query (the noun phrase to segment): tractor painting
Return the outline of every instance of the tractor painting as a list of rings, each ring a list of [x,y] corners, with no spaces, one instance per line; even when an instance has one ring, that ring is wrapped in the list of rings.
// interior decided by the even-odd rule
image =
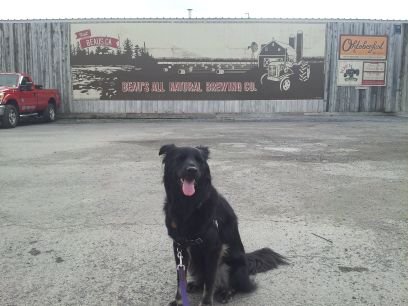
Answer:
[[[347,81],[351,81],[355,82],[359,79],[354,76],[359,76],[359,69],[357,69],[349,68],[348,70],[347,68],[344,74],[344,80]]]
[[[299,31],[296,37],[294,35],[289,37],[289,44],[287,44],[273,40],[267,44],[261,46],[261,50],[259,56],[258,66],[261,72],[260,81],[261,87],[268,87],[274,84],[279,84],[279,88],[281,92],[286,92],[290,90],[295,80],[299,80],[301,82],[307,82],[310,77],[310,65],[307,61],[303,60],[303,32]]]

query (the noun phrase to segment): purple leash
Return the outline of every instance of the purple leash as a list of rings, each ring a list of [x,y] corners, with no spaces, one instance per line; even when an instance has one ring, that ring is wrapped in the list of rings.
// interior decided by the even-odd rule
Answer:
[[[183,264],[182,262],[182,258],[183,258],[181,250],[180,251],[177,247],[177,258],[178,256],[180,262],[177,266],[177,270],[179,278],[179,287],[182,300],[183,304],[183,306],[189,306],[186,287],[187,286],[186,281],[186,268]]]

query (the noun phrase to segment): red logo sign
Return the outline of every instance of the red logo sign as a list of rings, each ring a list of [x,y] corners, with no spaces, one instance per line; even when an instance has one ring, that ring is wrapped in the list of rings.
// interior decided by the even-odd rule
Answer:
[[[119,40],[115,38],[109,37],[88,37],[90,38],[85,38],[80,40],[80,45],[82,49],[96,46],[103,47],[119,48]]]

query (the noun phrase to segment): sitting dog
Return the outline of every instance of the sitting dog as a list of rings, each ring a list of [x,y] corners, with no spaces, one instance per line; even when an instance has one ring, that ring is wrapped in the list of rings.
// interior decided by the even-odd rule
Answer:
[[[212,185],[210,170],[207,161],[210,153],[208,147],[178,147],[173,144],[161,146],[159,154],[163,156],[164,172],[163,179],[166,195],[164,206],[165,222],[169,235],[173,240],[173,248],[177,265],[179,264],[178,251],[183,255],[183,263],[187,268],[194,281],[187,283],[187,292],[193,292],[204,291],[200,305],[213,305],[213,298],[222,303],[227,303],[232,297],[235,292],[252,292],[256,286],[249,276],[275,268],[281,264],[287,264],[284,257],[268,248],[263,248],[251,253],[246,253],[239,234],[237,217],[229,203]],[[168,305],[183,305],[178,281],[176,299]]]

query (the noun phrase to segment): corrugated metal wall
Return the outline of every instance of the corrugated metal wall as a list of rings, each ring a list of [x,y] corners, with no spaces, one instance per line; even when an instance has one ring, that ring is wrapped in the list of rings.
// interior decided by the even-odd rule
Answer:
[[[394,112],[408,111],[408,24],[403,25],[400,34],[395,28],[402,23],[346,21],[342,22],[327,22],[325,72],[326,76],[325,100],[268,101],[126,101],[92,101],[88,100],[72,101],[71,69],[70,64],[70,21],[40,22],[0,22],[0,72],[26,72],[32,75],[36,83],[42,84],[47,87],[58,88],[61,92],[63,103],[62,112],[97,113],[258,113],[291,112]],[[357,89],[353,87],[340,87],[336,86],[339,34],[376,35],[388,35],[389,50],[387,64],[387,87],[371,87],[367,89]],[[297,22],[311,22],[306,20],[297,20]]]

